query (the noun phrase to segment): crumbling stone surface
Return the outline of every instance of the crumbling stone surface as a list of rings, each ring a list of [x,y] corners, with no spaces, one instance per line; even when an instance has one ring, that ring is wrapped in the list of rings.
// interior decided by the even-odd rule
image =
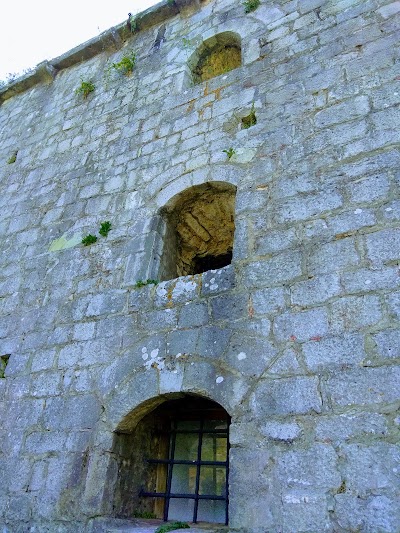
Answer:
[[[139,17],[138,32],[126,35],[121,27],[50,62],[0,92],[0,233],[0,358],[0,529],[6,533],[44,532],[87,533],[117,527],[112,502],[119,475],[112,449],[115,435],[134,430],[136,423],[165,401],[193,393],[221,404],[231,417],[229,500],[229,530],[238,533],[350,531],[393,533],[399,532],[400,352],[399,332],[400,302],[399,168],[400,164],[398,62],[399,3],[392,0],[325,2],[318,0],[262,0],[259,8],[247,15],[238,0],[164,2]],[[207,39],[234,33],[241,49],[241,66],[195,84],[192,77],[193,59],[202,57]],[[232,242],[232,263],[197,275],[182,267],[210,249],[217,255]],[[130,50],[138,54],[134,73],[126,78],[108,68]],[[179,203],[176,223],[181,241],[176,248],[165,214]],[[96,88],[85,100],[74,93],[83,79],[91,79]],[[241,128],[241,120],[254,109],[258,120],[250,128]],[[98,236],[97,243],[83,247],[80,239],[90,233]],[[104,220],[113,224],[107,238],[97,233]],[[175,268],[176,276],[162,274]],[[6,163],[17,150],[16,161]]]
[[[167,221],[171,238],[175,238],[176,242],[166,247],[164,254],[172,255],[174,246],[176,247],[175,258],[175,273],[174,277],[191,274],[196,274],[198,270],[196,263],[199,259],[210,257],[221,257],[232,252],[235,226],[234,217],[235,191],[230,187],[213,186],[191,188],[179,198],[168,215]]]

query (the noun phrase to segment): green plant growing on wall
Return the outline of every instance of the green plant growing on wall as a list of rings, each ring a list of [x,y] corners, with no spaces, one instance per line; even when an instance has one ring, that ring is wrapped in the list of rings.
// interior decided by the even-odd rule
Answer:
[[[242,121],[242,126],[245,130],[257,124],[257,120],[255,112],[254,102],[253,102],[250,113],[248,116],[242,118],[241,123]]]
[[[175,0],[167,0],[167,4],[171,6],[175,4]]]
[[[158,517],[153,513],[148,511],[139,511],[137,510],[133,512],[133,518],[154,519]]]
[[[8,362],[10,355],[7,354],[0,357],[0,378],[5,378],[5,372]]]
[[[97,241],[97,237],[93,235],[89,234],[83,238],[82,241],[81,241],[84,246],[88,246],[96,242]]]
[[[160,282],[157,280],[152,279],[151,279],[144,280],[139,280],[135,283],[134,287],[137,288],[152,284],[156,285]]]
[[[105,221],[101,223],[99,231],[99,234],[104,237],[107,237],[108,234],[111,229],[112,224],[108,221]]]
[[[81,83],[80,87],[78,87],[74,92],[78,95],[82,95],[85,100],[92,91],[96,90],[94,84],[90,81],[86,81],[82,80]]]
[[[131,33],[133,33],[136,31],[137,27],[137,17],[129,13],[129,25]]]
[[[222,150],[223,152],[227,154],[228,159],[230,160],[232,156],[236,153],[234,149],[232,148],[228,148],[230,149],[226,149]]]
[[[155,531],[155,533],[167,533],[171,531],[173,531],[177,529],[188,529],[189,525],[188,524],[184,522],[176,521],[177,522],[173,522],[159,526]]]
[[[111,68],[115,69],[116,71],[121,73],[124,75],[129,75],[132,73],[136,63],[136,54],[133,52],[126,52],[122,57],[120,61],[116,63],[112,63]]]
[[[260,0],[246,0],[243,4],[245,11],[246,15],[247,14],[256,10],[260,5]]]
[[[17,157],[18,151],[17,149],[16,151],[14,151],[12,155],[10,157],[7,162],[8,164],[12,164],[15,163]]]

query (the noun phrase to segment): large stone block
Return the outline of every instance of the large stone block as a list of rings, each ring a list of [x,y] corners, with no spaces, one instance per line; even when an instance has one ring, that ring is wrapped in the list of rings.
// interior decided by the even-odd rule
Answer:
[[[327,334],[329,329],[328,316],[326,308],[316,308],[311,310],[297,313],[291,312],[284,313],[275,319],[273,328],[276,338],[281,341],[306,341],[317,338],[319,339]]]
[[[399,259],[400,251],[400,230],[396,229],[388,229],[366,235],[366,242],[368,257],[372,262],[374,264],[386,263],[387,261]]]
[[[317,113],[315,117],[315,122],[317,127],[322,128],[330,126],[334,124],[351,120],[365,115],[369,112],[370,108],[369,102],[367,96],[360,96],[330,107]]]
[[[398,401],[400,397],[398,382],[400,375],[399,369],[395,367],[382,367],[378,368],[365,368],[343,372],[328,379],[326,389],[331,398],[334,408],[339,408],[356,405],[362,406],[378,404],[384,405]]]
[[[331,526],[330,514],[331,506],[328,498],[324,495],[313,489],[296,488],[290,490],[286,489],[282,496],[282,517],[284,531],[296,531],[296,533],[303,533],[311,531],[326,532],[332,531]]]
[[[367,326],[371,326],[378,323],[383,317],[382,309],[379,297],[372,295],[366,295],[364,296],[350,296],[339,300],[331,305],[331,322],[333,331],[338,332],[345,330],[350,330],[361,329]]]
[[[330,337],[322,339],[317,338],[303,344],[302,348],[306,364],[311,371],[329,370],[360,366],[366,357],[364,346],[364,340],[361,334],[347,334],[340,336]]]
[[[357,495],[349,493],[344,493],[335,495],[336,523],[345,530],[355,530],[360,529],[368,533],[374,533],[378,531],[385,533],[390,533],[396,531],[400,522],[400,512],[396,503],[396,498],[378,494],[370,496],[366,498],[361,498]]]
[[[255,288],[269,286],[279,285],[287,281],[294,280],[302,274],[302,260],[301,253],[297,251],[285,252],[263,261],[259,261],[250,263],[243,268],[242,277],[244,287]]]
[[[394,494],[398,494],[400,451],[398,445],[383,442],[372,445],[356,444],[343,445],[341,449],[341,455],[344,461],[343,476],[346,481],[346,487],[349,492],[364,497],[384,491]]]
[[[308,449],[295,451],[289,451],[280,455],[277,460],[277,475],[282,483],[287,483],[287,488],[312,488],[312,490],[321,489],[324,491],[338,489],[341,483],[341,476],[339,470],[338,456],[331,444],[316,444]]]
[[[295,222],[310,219],[327,211],[331,211],[342,206],[343,200],[340,194],[333,190],[329,190],[302,197],[298,197],[288,200],[277,206],[275,210],[274,218],[278,224],[289,222]]]
[[[359,439],[365,436],[375,436],[386,435],[388,431],[388,424],[383,414],[369,413],[349,413],[337,415],[327,415],[318,419],[315,429],[317,439],[323,442],[330,441],[337,443],[354,438]]]
[[[380,357],[384,359],[396,359],[400,358],[400,330],[390,330],[379,333],[373,336],[375,342],[377,347],[377,351]]]
[[[244,375],[253,377],[259,377],[270,364],[276,355],[276,348],[267,340],[241,333],[234,333],[230,341],[228,351],[224,359],[232,368],[236,368]]]
[[[342,290],[340,283],[339,276],[336,274],[330,274],[323,276],[317,276],[309,280],[299,282],[292,285],[290,289],[291,295],[291,302],[296,305],[303,306],[310,306],[325,302],[325,301],[341,294]]]
[[[252,308],[256,315],[261,314],[274,314],[285,309],[286,305],[285,300],[285,290],[280,287],[275,288],[270,288],[258,290],[253,293],[252,300]]]
[[[357,266],[360,262],[359,255],[356,248],[354,239],[350,238],[346,238],[335,242],[323,244],[311,252],[308,261],[308,273],[314,275],[319,273],[338,272]]]
[[[290,377],[292,378],[270,379],[265,379],[260,381],[251,398],[251,404],[252,410],[255,416],[260,419],[265,419],[272,415],[291,415],[313,413],[320,413],[322,409],[322,402],[318,387],[318,382],[317,378],[303,377]]]

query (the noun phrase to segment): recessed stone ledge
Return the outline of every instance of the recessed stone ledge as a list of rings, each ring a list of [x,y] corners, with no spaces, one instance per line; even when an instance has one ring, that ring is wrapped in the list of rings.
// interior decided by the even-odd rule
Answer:
[[[59,71],[90,59],[103,52],[111,49],[118,50],[133,35],[129,32],[125,21],[61,55],[48,61],[43,61],[32,70],[24,74],[0,88],[0,105],[17,94],[23,93],[39,83],[51,83]],[[166,0],[162,1],[135,16],[136,29],[135,33],[142,31],[161,23],[182,12],[187,12],[188,8],[197,9],[204,0],[174,0],[173,4]]]

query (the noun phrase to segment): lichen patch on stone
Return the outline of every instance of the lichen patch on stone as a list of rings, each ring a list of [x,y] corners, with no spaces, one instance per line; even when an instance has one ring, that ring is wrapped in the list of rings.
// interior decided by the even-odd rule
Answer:
[[[48,251],[50,252],[54,252],[62,250],[71,248],[80,244],[81,244],[81,242],[82,238],[80,234],[74,234],[71,238],[67,239],[64,235],[57,239],[56,239],[51,243]]]

